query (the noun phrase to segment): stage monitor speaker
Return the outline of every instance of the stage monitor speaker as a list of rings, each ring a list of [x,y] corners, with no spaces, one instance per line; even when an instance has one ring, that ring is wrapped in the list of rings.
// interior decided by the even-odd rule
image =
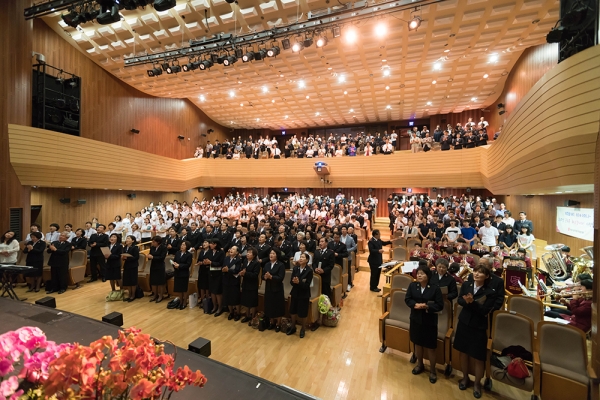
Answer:
[[[126,196],[131,199],[135,199],[136,198],[136,194],[135,193],[131,193]]]
[[[77,203],[81,205],[86,204],[86,199],[79,199],[78,198]]]
[[[564,205],[566,207],[579,206],[580,204],[580,202],[579,201],[569,200],[565,200]]]
[[[200,337],[198,338],[188,345],[188,350],[196,353],[206,357],[210,357],[211,353],[211,341],[207,339]]]
[[[112,324],[119,327],[123,326],[123,315],[120,313],[116,312],[112,312],[102,317],[102,321],[105,322]]]
[[[54,297],[48,296],[35,301],[35,305],[36,304],[52,308],[56,308],[56,301]]]
[[[70,198],[61,198],[59,199],[60,203],[65,204],[69,204],[71,200]]]

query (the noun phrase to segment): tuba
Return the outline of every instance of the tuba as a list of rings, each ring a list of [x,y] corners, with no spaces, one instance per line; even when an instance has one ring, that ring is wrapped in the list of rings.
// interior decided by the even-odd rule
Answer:
[[[544,263],[546,270],[550,276],[554,281],[563,281],[568,279],[569,275],[566,263],[562,257],[562,248],[565,246],[562,244],[553,244],[545,247],[545,250],[549,252],[543,254],[541,257]]]

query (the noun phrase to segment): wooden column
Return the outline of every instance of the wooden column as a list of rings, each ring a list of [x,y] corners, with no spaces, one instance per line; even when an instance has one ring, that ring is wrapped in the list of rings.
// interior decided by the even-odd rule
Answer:
[[[31,4],[31,0],[15,0],[4,2],[0,16],[0,70],[2,75],[0,79],[0,92],[2,96],[0,102],[0,229],[3,233],[9,227],[9,208],[23,208],[23,232],[27,233],[30,222],[30,188],[22,186],[10,163],[8,144],[8,123],[27,125],[31,125],[31,91],[32,71],[31,67],[32,31],[32,22],[24,19],[23,10]]]

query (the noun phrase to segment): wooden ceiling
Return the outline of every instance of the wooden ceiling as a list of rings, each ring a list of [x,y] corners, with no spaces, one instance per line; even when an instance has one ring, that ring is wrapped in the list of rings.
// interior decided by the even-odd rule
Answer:
[[[176,8],[158,13],[151,7],[132,11],[122,10],[123,19],[117,23],[105,26],[94,23],[85,24],[76,29],[66,26],[58,13],[44,18],[45,22],[66,40],[119,79],[146,93],[159,97],[188,98],[219,124],[236,128],[255,128],[284,129],[408,119],[483,108],[493,103],[501,92],[507,75],[525,48],[545,43],[545,36],[559,18],[559,1],[553,0],[447,0],[433,4],[402,11],[342,26],[342,37],[333,39],[329,31],[329,44],[323,48],[309,47],[298,53],[283,49],[278,57],[245,63],[240,60],[231,67],[216,64],[208,71],[198,70],[150,78],[145,71],[151,66],[124,67],[124,58],[136,55],[151,54],[188,46],[188,41],[219,33],[244,33],[260,31],[304,20],[309,12],[331,7],[330,0],[239,0],[239,5],[221,0],[178,0]],[[418,14],[423,21],[418,31],[409,31],[405,22]],[[347,43],[350,30],[358,35],[355,43]]]

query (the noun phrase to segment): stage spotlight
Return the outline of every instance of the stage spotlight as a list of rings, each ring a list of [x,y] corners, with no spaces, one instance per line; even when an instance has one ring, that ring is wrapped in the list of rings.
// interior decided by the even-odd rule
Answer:
[[[176,0],[155,0],[154,3],[154,9],[159,12],[168,10],[176,6]]]
[[[504,104],[503,103],[499,103],[497,106],[498,109],[504,108]]]
[[[409,31],[416,30],[418,29],[421,24],[422,20],[420,16],[416,16],[408,23],[408,27]]]
[[[254,60],[254,52],[250,51],[248,52],[242,56],[242,60],[244,63],[249,62],[253,60]]]
[[[267,51],[267,56],[270,57],[275,57],[280,54],[280,49],[278,46],[274,46],[268,50]]]
[[[326,46],[328,42],[328,40],[326,36],[321,36],[323,37],[319,37],[316,41],[316,46],[320,48]]]
[[[61,15],[61,19],[69,26],[73,28],[76,28],[79,24],[79,14],[73,10],[72,10],[67,14],[63,14]]]
[[[210,54],[211,60],[213,64],[218,62],[219,55],[215,53]]]
[[[205,60],[204,60],[200,63],[199,68],[201,70],[205,70],[211,68],[214,64],[215,63],[211,60],[207,60],[209,59]]]
[[[311,38],[306,38],[303,42],[304,49],[305,48],[310,47],[313,43],[313,39]]]
[[[170,65],[169,64],[165,70],[167,74],[173,74],[173,66]],[[163,68],[164,70],[164,65]]]
[[[147,70],[147,73],[149,77],[153,77],[161,75],[163,71],[162,70],[162,69],[155,67],[151,68],[153,69]]]
[[[293,52],[300,52],[304,47],[302,42],[297,42],[292,45],[292,48],[291,48]]]
[[[291,47],[290,42],[290,41],[287,37],[286,39],[282,39],[281,43],[284,50],[287,50]]]
[[[238,59],[241,58],[242,58],[243,54],[243,50],[240,48],[236,48],[235,51],[235,55]]]
[[[166,61],[165,63],[161,64],[162,70],[166,72],[167,70],[170,66]]]
[[[337,38],[341,36],[341,28],[338,26],[334,26],[332,29],[332,33],[334,38]]]
[[[197,65],[196,67],[192,62],[187,62],[189,63],[185,64],[182,66],[182,70],[185,72],[188,72],[197,69]]]
[[[567,34],[566,36],[567,30],[562,26],[558,26],[560,27],[554,28],[547,34],[546,39],[547,43],[560,43],[562,40],[566,39]]]
[[[169,74],[172,74],[177,73],[181,71],[181,66],[177,65],[171,65],[173,66],[169,66],[166,71],[168,75]]]
[[[119,9],[117,3],[111,2],[104,5],[102,5],[102,13],[97,16],[96,21],[102,25],[108,25],[120,21],[121,17],[119,13]]]
[[[228,66],[230,66],[236,62],[237,62],[238,59],[237,58],[235,55],[230,55],[232,56],[227,56],[223,61],[223,65]]]
[[[224,60],[226,59],[227,55],[221,55],[217,56],[217,63],[219,64],[223,64]]]
[[[256,52],[254,52],[254,59],[257,60],[263,60],[267,55],[267,50],[265,49],[260,49]]]

